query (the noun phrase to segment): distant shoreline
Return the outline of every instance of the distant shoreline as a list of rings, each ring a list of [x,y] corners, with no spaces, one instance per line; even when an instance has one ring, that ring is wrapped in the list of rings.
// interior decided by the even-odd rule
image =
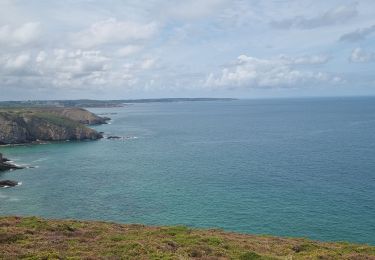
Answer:
[[[61,107],[65,108],[72,107],[76,108],[80,107],[91,108],[101,108],[122,107],[128,104],[143,103],[160,103],[183,102],[191,102],[202,101],[206,102],[215,101],[232,101],[238,99],[232,98],[154,98],[152,99],[135,99],[113,100],[91,100],[87,99],[71,100],[39,100],[17,101],[0,101],[0,108],[20,108],[25,107],[38,108],[43,107],[47,108],[52,107]]]

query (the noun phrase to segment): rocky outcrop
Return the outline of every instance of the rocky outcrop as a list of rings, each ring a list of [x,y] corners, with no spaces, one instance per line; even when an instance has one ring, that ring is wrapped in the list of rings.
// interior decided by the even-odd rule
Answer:
[[[9,170],[22,169],[22,167],[15,165],[11,163],[10,163],[8,159],[3,157],[3,156],[0,152],[0,171],[5,171]]]
[[[28,143],[38,141],[86,140],[84,139],[95,140],[103,137],[102,135],[96,131],[87,127],[82,123],[93,124],[97,124],[105,122],[105,118],[102,118],[95,115],[86,110],[77,108],[70,109],[62,108],[52,108],[50,109],[16,109],[0,110],[0,144],[13,144]]]
[[[0,180],[0,187],[4,188],[5,187],[13,187],[18,185],[18,182],[17,181],[7,180]]]
[[[123,137],[115,136],[108,136],[107,139],[120,139]]]

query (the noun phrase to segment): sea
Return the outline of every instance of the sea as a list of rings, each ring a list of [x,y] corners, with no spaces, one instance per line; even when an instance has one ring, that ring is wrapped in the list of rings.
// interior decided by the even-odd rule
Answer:
[[[195,228],[216,228],[236,232],[291,237],[302,237],[326,241],[348,241],[375,245],[375,97],[344,97],[332,98],[271,99],[195,102],[140,103],[111,108],[88,108],[94,113],[112,118],[109,124],[93,127],[107,136],[117,136],[121,139],[103,139],[96,141],[70,141],[45,144],[10,147],[1,147],[0,152],[17,163],[30,168],[0,174],[0,179],[12,179],[23,183],[19,186],[0,190],[0,215],[37,216],[56,219],[66,219],[99,220],[124,223],[138,223],[150,225],[185,225]]]

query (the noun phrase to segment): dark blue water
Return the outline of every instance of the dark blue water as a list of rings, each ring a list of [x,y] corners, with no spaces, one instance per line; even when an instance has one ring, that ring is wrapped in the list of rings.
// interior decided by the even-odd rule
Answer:
[[[35,215],[54,218],[98,219],[102,220],[163,225],[183,224],[196,227],[217,227],[234,231],[289,236],[299,236],[325,240],[345,240],[375,244],[375,98],[263,100],[244,100],[228,102],[195,102],[136,104],[122,108],[92,109],[95,113],[114,113],[112,124],[96,127],[100,131],[129,138],[125,140],[103,140],[91,142],[71,142],[0,149],[3,153],[19,162],[39,167],[1,174],[0,179],[13,179],[22,181],[22,185],[14,189],[0,189],[0,214]]]

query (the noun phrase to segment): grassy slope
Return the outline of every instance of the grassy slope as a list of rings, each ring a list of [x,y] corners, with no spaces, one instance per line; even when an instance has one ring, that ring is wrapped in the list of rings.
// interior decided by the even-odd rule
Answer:
[[[200,230],[183,227],[154,227],[139,225],[128,225],[100,222],[61,220],[48,220],[32,217],[23,218],[17,217],[0,217],[0,259],[114,259],[249,259],[375,259],[375,247],[345,243],[329,243],[319,242],[303,239],[284,238],[265,236],[258,236],[229,233],[218,230]]]
[[[79,123],[72,120],[61,115],[56,114],[52,113],[47,110],[41,110],[29,108],[19,109],[1,109],[0,107],[0,114],[2,114],[6,115],[11,118],[14,117],[15,119],[18,117],[22,117],[26,116],[39,118],[60,126],[74,127],[84,127]]]

